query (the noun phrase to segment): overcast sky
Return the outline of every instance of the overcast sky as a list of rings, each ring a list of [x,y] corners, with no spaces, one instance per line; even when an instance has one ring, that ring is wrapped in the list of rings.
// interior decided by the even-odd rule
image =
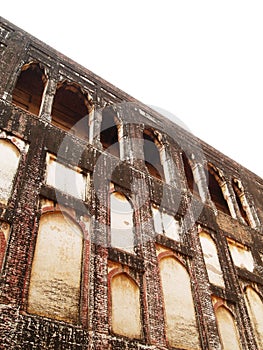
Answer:
[[[218,1],[188,0],[98,0],[52,1],[48,0],[40,2],[29,0],[19,1],[4,1],[1,5],[1,16],[25,30],[146,104],[157,106],[170,112],[182,121],[192,133],[262,177],[263,177],[262,149],[263,85],[263,1],[224,0]]]

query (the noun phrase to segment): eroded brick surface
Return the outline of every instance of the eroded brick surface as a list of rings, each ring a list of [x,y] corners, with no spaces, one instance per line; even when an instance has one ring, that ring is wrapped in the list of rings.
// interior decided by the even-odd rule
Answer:
[[[0,349],[35,349],[106,350],[111,349],[162,350],[169,349],[166,324],[165,301],[172,299],[172,288],[180,288],[180,283],[174,286],[166,285],[167,295],[163,296],[159,262],[166,256],[179,262],[189,276],[196,323],[194,331],[203,350],[222,349],[216,318],[216,310],[227,310],[226,322],[236,324],[240,349],[259,350],[263,342],[260,322],[263,298],[263,204],[263,180],[141,103],[0,17],[0,138],[17,146],[20,154],[10,193],[0,204],[0,261],[1,265],[0,326]],[[36,297],[33,308],[29,306],[29,293],[35,255],[41,216],[48,212],[65,213],[75,222],[83,236],[80,286],[76,287],[80,302],[74,308],[74,317],[52,317],[52,313],[39,312]],[[137,339],[132,339],[130,333],[122,334],[124,327],[119,327],[115,335],[112,320],[111,280],[122,272],[136,288],[136,306],[141,308],[136,314],[136,322],[141,322],[135,333]],[[112,185],[130,201],[133,212],[134,249],[121,249],[111,244],[109,195],[112,191]],[[47,83],[40,108],[36,109],[33,101],[26,111],[21,102],[22,94],[16,90],[17,99],[12,96],[19,75],[32,61],[44,73],[43,84]],[[70,170],[66,175],[77,171],[82,186],[79,192],[68,190],[68,177],[56,189],[56,183],[47,165],[48,155]],[[205,232],[216,247],[213,251],[218,257],[205,260],[199,236],[200,232]],[[161,229],[155,230],[152,206],[163,213],[164,220],[174,217],[170,227],[164,222]],[[214,284],[207,271],[206,262],[215,259],[221,282]],[[57,87],[62,87],[68,93],[62,103],[57,102],[56,118],[51,119]],[[72,129],[75,112],[80,114],[86,109],[89,114],[82,125]],[[150,166],[151,148],[144,149],[146,141],[154,144],[154,153],[159,152],[159,158],[154,160],[155,170]],[[63,307],[67,307],[62,291],[52,302],[52,311],[63,298]],[[214,179],[208,192],[206,172],[209,167]],[[82,107],[77,107],[67,99],[72,94]],[[185,343],[188,350],[196,348],[191,339]],[[117,145],[111,152],[109,143],[117,137]],[[62,240],[61,256],[71,257],[62,250],[67,249]],[[114,106],[110,113],[102,113],[100,109]],[[183,349],[184,335],[188,331],[187,327],[180,334]],[[100,135],[102,123],[110,129]],[[249,310],[248,292],[253,296],[250,301],[254,305]],[[108,114],[111,119],[110,125],[102,121]],[[28,102],[34,90],[26,89]],[[45,281],[41,280],[41,292],[45,293]],[[45,243],[49,251],[49,244],[58,244],[51,240]],[[171,233],[176,221],[177,233]],[[233,259],[233,251],[239,251],[239,255]],[[57,283],[56,288],[63,284],[63,279]],[[52,281],[49,287],[52,298]],[[8,234],[1,228],[8,227]],[[148,162],[143,160],[147,152]],[[67,115],[67,107],[72,112]],[[127,220],[123,219],[122,228]],[[245,257],[244,263],[238,263]],[[165,283],[169,284],[168,276]]]

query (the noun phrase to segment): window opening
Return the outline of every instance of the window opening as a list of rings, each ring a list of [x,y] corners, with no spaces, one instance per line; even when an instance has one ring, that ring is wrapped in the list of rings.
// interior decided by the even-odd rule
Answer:
[[[221,179],[217,169],[213,166],[209,164],[208,165],[208,185],[211,198],[211,199],[214,203],[217,209],[221,211],[230,216],[231,216],[227,202],[224,197],[223,194],[222,189],[220,186]]]
[[[26,64],[22,67],[21,72],[17,80],[13,93],[12,102],[19,107],[33,114],[38,115],[40,108],[45,85],[46,81],[46,77],[43,69],[41,69],[38,63],[29,63],[31,64]]]
[[[239,209],[241,215],[244,220],[244,224],[245,223],[248,225],[250,225],[250,222],[246,212],[243,206],[241,199],[242,196],[244,195],[242,191],[239,187],[238,184],[238,180],[233,179],[232,182],[233,189],[235,194],[235,196]]]
[[[116,192],[111,193],[110,197],[111,219],[111,245],[114,247],[119,248],[128,252],[133,253],[134,251],[134,236],[133,213],[133,208],[126,196],[120,192],[114,191]]]
[[[106,107],[102,112],[102,120],[101,127],[100,140],[102,144],[104,150],[105,150],[115,156],[119,157],[120,155],[119,147],[118,132],[116,113],[113,109],[112,107]]]
[[[164,180],[164,174],[163,167],[161,163],[159,147],[160,147],[158,141],[155,136],[153,136],[152,132],[146,129],[143,133],[144,144],[143,148],[144,152],[144,156],[145,164],[148,170],[148,171],[152,176],[161,180]]]
[[[89,137],[89,114],[92,109],[90,98],[87,93],[84,93],[81,88],[76,83],[63,82],[58,84],[56,92],[53,103],[52,112],[51,111],[52,119],[52,124],[81,138],[88,139]]]

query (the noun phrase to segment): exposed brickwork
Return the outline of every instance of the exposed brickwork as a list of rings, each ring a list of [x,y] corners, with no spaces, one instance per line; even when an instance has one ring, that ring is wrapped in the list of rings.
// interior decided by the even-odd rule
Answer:
[[[4,256],[1,278],[0,313],[0,349],[61,349],[164,350],[169,348],[166,337],[164,304],[156,248],[156,244],[169,249],[181,259],[189,272],[201,345],[202,350],[221,349],[220,340],[212,300],[212,296],[224,301],[235,317],[242,349],[251,350],[260,350],[257,345],[244,299],[244,286],[254,285],[263,301],[263,203],[263,180],[160,115],[84,68],[0,18],[1,61],[0,66],[0,130],[21,139],[28,147],[21,155],[12,193],[7,205],[0,204],[0,220],[9,224],[11,229],[7,246],[3,245],[1,235],[0,258]],[[90,217],[90,232],[86,235],[85,256],[82,280],[79,323],[74,325],[27,313],[27,307],[31,268],[41,212],[40,202],[42,197],[76,212],[79,218],[86,215]],[[238,215],[235,219],[215,209],[209,194],[205,202],[192,194],[188,188],[181,156],[182,152],[195,155],[196,166],[202,168],[204,161],[213,163],[224,175],[228,186],[234,177],[241,181],[255,221],[254,229],[243,223]],[[109,309],[108,270],[108,261],[117,263],[137,281],[140,288],[142,333],[140,341],[112,333]],[[90,118],[91,139],[87,142],[60,129],[51,123],[51,102],[54,97],[57,82],[67,80],[80,85],[90,94],[95,112]],[[136,239],[135,254],[130,254],[110,246],[109,214],[109,192],[110,182],[131,199],[134,209],[134,228]],[[40,63],[48,73],[49,84],[40,116],[33,115],[12,104],[12,93],[22,66],[32,61]],[[56,155],[62,164],[80,167],[90,180],[86,202],[60,192],[45,184],[46,161],[47,152]],[[143,159],[143,131],[146,127],[164,135],[160,142],[165,148],[170,180],[169,184],[149,175]],[[99,139],[100,117],[95,114],[107,104],[115,105],[122,129],[120,143],[122,151],[119,159],[104,151]],[[225,283],[224,289],[209,283],[198,232],[204,228],[216,243]],[[181,219],[183,227],[180,242],[155,234],[151,210],[152,202],[164,209],[169,213]],[[250,247],[255,265],[253,273],[234,265],[227,243],[227,237]],[[202,187],[207,186],[204,176],[200,181]]]

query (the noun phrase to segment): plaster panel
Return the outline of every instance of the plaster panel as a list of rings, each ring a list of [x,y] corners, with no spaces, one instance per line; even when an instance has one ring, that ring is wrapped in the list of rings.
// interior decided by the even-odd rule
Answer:
[[[28,308],[29,312],[57,319],[73,322],[78,322],[80,287],[82,253],[82,233],[78,226],[68,217],[60,213],[53,213],[51,214],[46,214],[41,217],[33,262],[30,282]]]
[[[14,178],[17,170],[20,157],[20,154],[18,150],[11,142],[4,140],[0,139],[0,156],[1,160],[0,165],[0,200],[3,204],[7,204],[9,198],[11,194],[13,185]]]
[[[47,159],[47,166],[46,183],[51,186],[54,187],[63,192],[73,196],[82,200],[85,200],[86,194],[86,177],[82,174],[78,168],[74,169],[68,167],[56,161],[54,157],[48,154]]]
[[[253,272],[254,268],[254,261],[251,252],[249,248],[236,242],[232,240],[228,239],[228,243],[230,251],[234,264],[239,267],[242,268],[249,270],[251,272]]]
[[[247,286],[245,294],[245,299],[246,303],[249,313],[256,339],[259,349],[263,349],[263,303],[259,295],[253,288]]]
[[[141,331],[140,298],[140,292],[138,286],[125,274],[123,273],[113,277],[111,283],[111,291],[112,313],[112,328],[113,332],[119,334],[124,335],[131,338],[141,338]]]
[[[239,350],[243,349],[241,347],[239,338],[237,330],[234,319],[232,315],[225,307],[221,306],[216,310],[216,314],[218,329],[222,345],[222,349],[225,350]]]
[[[210,236],[210,235],[202,231],[199,235],[205,262],[209,279],[210,282],[214,284],[223,288],[224,288],[224,282],[223,275],[218,257],[218,254],[216,246],[213,240]]]
[[[167,339],[170,345],[176,347],[191,350],[201,349],[199,341],[198,332],[195,316],[194,305],[192,296],[189,276],[185,268],[176,259],[169,257],[161,259],[160,264],[160,270],[163,292],[165,309],[166,329]]]

